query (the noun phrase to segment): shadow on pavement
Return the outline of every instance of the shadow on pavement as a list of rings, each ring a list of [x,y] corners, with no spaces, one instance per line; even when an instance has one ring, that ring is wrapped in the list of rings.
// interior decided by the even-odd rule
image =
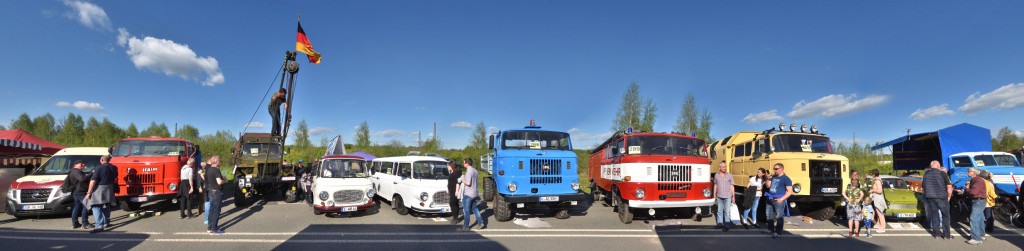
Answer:
[[[473,231],[463,232],[456,232],[457,226],[439,225],[387,225],[365,224],[355,224],[351,225],[311,225],[306,228],[275,248],[273,250],[298,250],[314,248],[319,249],[330,246],[358,250],[478,250],[499,251],[508,249],[499,243],[482,236]]]
[[[878,250],[884,248],[875,244],[869,243],[864,240],[855,238],[809,238],[783,230],[784,234],[777,239],[773,239],[770,234],[759,231],[733,231],[729,232],[709,231],[686,231],[690,230],[700,230],[709,229],[709,227],[669,227],[656,229],[662,246],[666,250],[745,250],[757,247],[766,248],[770,250]]]
[[[6,228],[0,228],[0,243],[3,243],[3,250],[51,250],[56,249],[79,250],[129,250],[139,245],[151,236],[147,234],[139,234],[113,231],[109,231],[90,235],[88,231],[23,230],[18,230]]]

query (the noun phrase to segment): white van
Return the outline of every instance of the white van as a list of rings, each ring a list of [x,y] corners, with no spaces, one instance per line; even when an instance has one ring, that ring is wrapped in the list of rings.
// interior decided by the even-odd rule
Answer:
[[[373,184],[368,178],[368,169],[365,161],[362,157],[343,155],[323,156],[318,162],[315,168],[311,171],[312,179],[313,202],[314,214],[335,213],[349,212],[354,213],[372,208],[376,205],[373,199],[375,192]]]
[[[80,160],[84,161],[86,165],[84,172],[89,174],[98,165],[100,157],[108,154],[108,149],[104,147],[74,147],[60,150],[38,168],[28,175],[18,179],[13,183],[8,191],[6,202],[6,213],[18,217],[23,217],[52,214],[69,214],[74,204],[71,194],[65,194],[59,189],[72,168],[74,162]]]
[[[378,191],[378,196],[382,199],[391,201],[392,207],[401,215],[406,215],[411,210],[423,213],[451,213],[452,210],[449,205],[447,192],[447,180],[449,173],[446,160],[438,157],[418,156],[402,156],[400,157],[389,157],[373,159],[371,166],[371,179]]]

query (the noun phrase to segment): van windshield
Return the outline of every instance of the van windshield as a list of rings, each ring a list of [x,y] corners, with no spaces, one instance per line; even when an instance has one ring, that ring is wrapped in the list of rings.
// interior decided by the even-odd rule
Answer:
[[[833,153],[829,139],[828,137],[810,135],[790,134],[780,134],[772,137],[772,147],[774,152],[801,152],[824,153]]]
[[[321,164],[322,169],[321,173],[321,177],[330,178],[362,178],[366,177],[366,166],[364,160],[352,159],[332,159],[328,160],[324,160]]]
[[[139,140],[133,140],[129,141],[122,141],[118,143],[114,156],[175,156],[184,155],[186,150],[185,143],[180,141]]]
[[[414,163],[413,168],[414,174],[414,178],[419,179],[447,179],[450,173],[449,173],[446,162],[436,161],[419,161]]]
[[[516,149],[539,150],[571,150],[569,143],[569,134],[561,132],[541,131],[505,131],[502,136],[502,149]]]
[[[85,167],[84,172],[91,172],[99,163],[100,156],[96,155],[61,155],[57,156],[53,156],[40,167],[33,172],[32,175],[65,175],[69,173],[76,161],[81,160],[85,162]]]
[[[1012,155],[977,155],[974,156],[976,167],[990,166],[1008,166],[1019,167],[1019,165]]]
[[[700,139],[670,136],[664,136],[645,135],[641,136],[630,136],[627,140],[627,154],[632,155],[666,155],[689,156],[704,156],[704,141]]]

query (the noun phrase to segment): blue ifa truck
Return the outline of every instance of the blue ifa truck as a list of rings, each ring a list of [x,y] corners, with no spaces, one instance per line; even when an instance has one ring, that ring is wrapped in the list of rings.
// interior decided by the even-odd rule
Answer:
[[[990,130],[979,126],[963,123],[935,131],[908,135],[874,146],[871,150],[879,150],[891,147],[894,170],[916,170],[923,174],[933,160],[939,161],[946,170],[955,189],[964,189],[970,178],[967,173],[969,168],[973,167],[991,172],[993,185],[998,196],[997,204],[993,209],[993,215],[997,220],[1008,222],[1015,218],[1020,218],[1019,201],[1018,197],[1021,183],[1024,179],[1024,170],[1014,155],[1004,152],[993,152],[992,147]]]
[[[555,212],[555,217],[559,219],[569,218],[571,210],[586,196],[580,191],[577,156],[572,150],[569,133],[564,132],[543,130],[531,120],[530,125],[522,129],[505,130],[489,136],[488,143],[491,152],[481,157],[480,166],[485,172],[483,180],[483,200],[494,202],[494,218],[502,222],[512,219],[516,210],[539,205],[546,206]]]

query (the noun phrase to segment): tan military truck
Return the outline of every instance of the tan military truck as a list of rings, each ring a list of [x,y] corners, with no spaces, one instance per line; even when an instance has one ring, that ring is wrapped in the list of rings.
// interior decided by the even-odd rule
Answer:
[[[724,138],[712,144],[709,155],[713,165],[725,161],[728,170],[734,177],[739,195],[747,187],[750,177],[755,176],[759,168],[763,168],[772,174],[772,166],[776,163],[782,163],[785,167],[785,173],[792,180],[794,195],[788,199],[789,206],[817,220],[825,220],[832,217],[836,208],[843,203],[842,192],[849,180],[848,158],[834,153],[834,147],[827,136],[818,132],[816,125],[809,128],[805,124],[798,128],[796,124],[789,126],[787,131],[786,123],[781,123],[779,127],[760,132],[752,131],[743,131]],[[717,168],[712,168],[711,173],[718,172]]]

